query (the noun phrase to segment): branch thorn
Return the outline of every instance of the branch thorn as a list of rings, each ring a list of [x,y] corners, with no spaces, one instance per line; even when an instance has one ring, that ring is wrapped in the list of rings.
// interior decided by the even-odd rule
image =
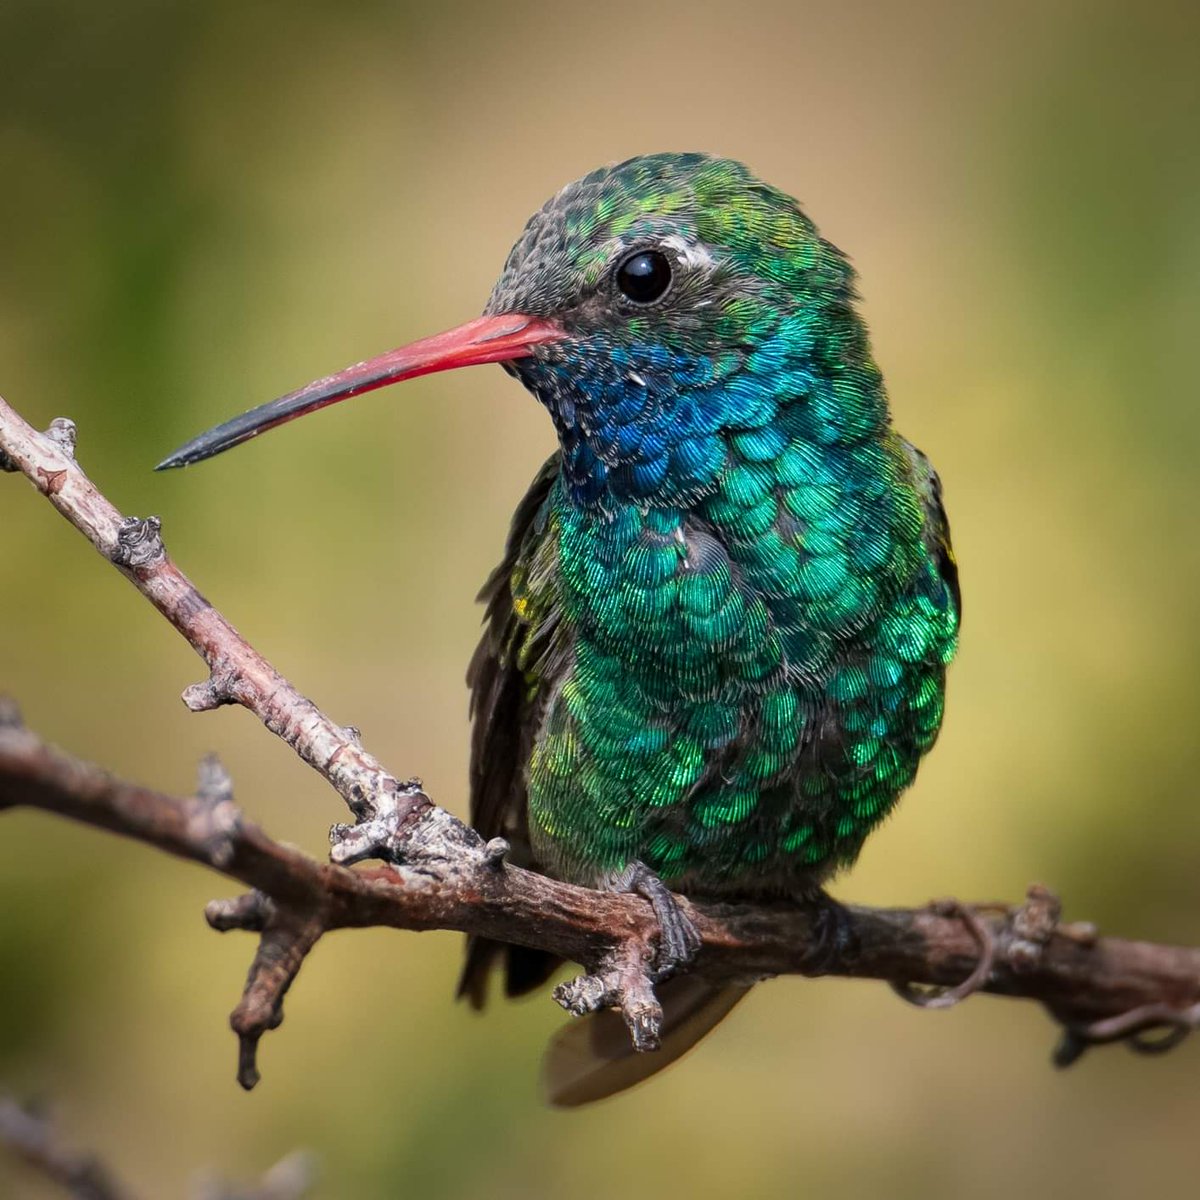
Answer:
[[[235,851],[235,838],[240,828],[241,814],[234,801],[231,778],[214,753],[202,759],[198,768],[198,784],[196,798],[188,823],[188,834],[204,844],[215,866],[222,868],[231,864]]]
[[[609,955],[600,971],[579,976],[556,987],[552,997],[568,1012],[578,1017],[608,1008],[618,1009],[625,1023],[635,1050],[639,1052],[650,1052],[660,1048],[663,1010],[655,994],[649,967],[649,951],[639,938],[630,938]]]
[[[232,899],[210,901],[204,909],[205,917],[210,927],[219,932],[227,932],[235,929],[251,932],[262,932],[274,914],[274,905],[270,898],[262,892],[256,890]]]
[[[15,699],[0,693],[0,728],[7,728],[17,730],[24,728],[21,713]]]
[[[233,692],[236,678],[233,672],[224,668],[214,668],[207,679],[191,685],[184,690],[181,697],[186,707],[191,711],[196,713],[208,711],[237,702]]]
[[[502,866],[511,848],[509,842],[502,837],[496,837],[489,840],[483,848],[484,863],[486,867],[497,868]]]
[[[77,426],[71,419],[63,417],[53,419],[45,435],[69,458],[74,460],[77,440]]]

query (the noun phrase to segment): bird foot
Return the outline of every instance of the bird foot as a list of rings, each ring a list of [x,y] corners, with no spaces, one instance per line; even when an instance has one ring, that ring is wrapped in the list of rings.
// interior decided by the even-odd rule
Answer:
[[[813,922],[810,945],[803,957],[802,970],[806,976],[819,976],[828,974],[849,955],[855,952],[858,945],[848,909],[821,890],[805,904],[811,909]]]
[[[689,964],[694,958],[701,945],[702,940],[696,926],[682,910],[675,896],[654,871],[639,861],[633,861],[613,882],[613,890],[637,894],[649,902],[659,923],[660,929],[656,959],[650,974],[652,982],[661,982]]]

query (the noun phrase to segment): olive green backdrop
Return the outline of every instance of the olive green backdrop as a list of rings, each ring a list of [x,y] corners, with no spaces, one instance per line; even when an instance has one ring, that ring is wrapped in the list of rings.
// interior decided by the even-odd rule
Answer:
[[[836,892],[855,901],[917,903],[935,895],[1014,898],[1040,878],[1110,932],[1200,942],[1200,753],[1197,327],[1200,322],[1200,17],[1189,3],[645,4],[170,3],[0,0],[0,392],[39,427],[61,413],[78,420],[84,466],[125,512],[161,514],[169,548],[214,602],[294,681],[400,774],[420,773],[435,799],[463,813],[467,733],[463,671],[478,630],[474,591],[497,557],[510,512],[553,442],[549,422],[529,397],[493,367],[417,381],[309,419],[191,472],[154,476],[150,465],[200,428],[347,363],[477,314],[524,218],[559,186],[601,162],[664,148],[733,154],[802,199],[824,231],[853,255],[898,423],[942,471],[962,569],[967,615],[942,739],[912,792]],[[97,1147],[148,1197],[179,1195],[200,1166],[249,1177],[295,1145],[321,1155],[323,1198],[758,1196],[969,1197],[1176,1195],[1196,1177],[1200,1045],[1151,1061],[1111,1048],[1060,1075],[1048,1065],[1053,1028],[1034,1006],[979,999],[951,1013],[917,1013],[874,984],[788,979],[764,986],[700,1052],[649,1088],[586,1112],[550,1113],[536,1098],[536,1059],[561,1014],[546,996],[476,1017],[450,1001],[460,945],[452,934],[340,933],[320,946],[289,997],[286,1024],[262,1046],[263,1084],[247,1096],[233,1083],[235,1044],[225,1025],[254,946],[205,929],[202,903],[233,888],[151,851],[32,813],[0,820],[0,1083],[52,1098],[72,1141]],[[190,716],[176,698],[200,666],[165,623],[19,479],[0,478],[0,684],[49,739],[137,780],[185,792],[202,752],[219,750],[245,808],[277,835],[322,854],[327,826],[344,815],[334,794],[240,710]],[[0,1194],[50,1195],[0,1158]]]

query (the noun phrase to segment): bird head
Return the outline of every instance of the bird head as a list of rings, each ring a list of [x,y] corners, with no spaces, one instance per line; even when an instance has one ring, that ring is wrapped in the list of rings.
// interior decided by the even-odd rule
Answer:
[[[747,461],[768,458],[795,437],[826,444],[887,419],[878,379],[854,305],[854,274],[841,252],[824,240],[793,198],[759,180],[739,163],[698,154],[657,154],[599,169],[562,189],[532,217],[510,253],[481,318],[346,369],[234,419],[194,439],[161,463],[159,468],[193,464],[307,412],[403,379],[461,366],[500,362],[548,408],[564,451],[564,477],[576,499],[587,505],[616,500],[687,502],[712,489],[734,443]]]

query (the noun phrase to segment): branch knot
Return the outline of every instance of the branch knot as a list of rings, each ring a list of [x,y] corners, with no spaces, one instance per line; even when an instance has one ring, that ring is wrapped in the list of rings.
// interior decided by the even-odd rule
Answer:
[[[650,944],[638,937],[630,937],[607,955],[597,971],[579,976],[556,987],[552,997],[568,1012],[577,1017],[609,1008],[619,1010],[636,1051],[645,1052],[657,1050],[661,1043],[663,1011],[654,990],[651,966],[654,957]]]
[[[46,432],[46,437],[51,441],[70,459],[74,460],[77,440],[77,426],[70,418],[59,417],[52,420]]]
[[[130,516],[123,518],[117,532],[117,543],[112,554],[112,561],[119,567],[135,570],[155,565],[167,556],[161,536],[161,519],[156,516],[141,518]]]
[[[188,822],[188,836],[199,842],[215,866],[222,869],[232,862],[236,849],[236,839],[241,827],[241,814],[234,800],[232,782],[228,773],[215,755],[208,755],[199,764],[197,793]]]

